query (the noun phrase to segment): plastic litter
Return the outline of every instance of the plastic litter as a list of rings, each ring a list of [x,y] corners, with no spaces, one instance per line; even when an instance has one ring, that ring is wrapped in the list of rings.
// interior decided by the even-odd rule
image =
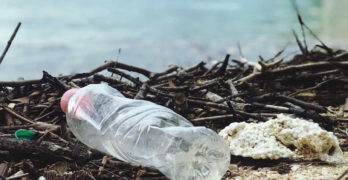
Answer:
[[[66,114],[69,128],[78,139],[85,144],[124,161],[155,167],[165,175],[174,180],[216,180],[221,178],[227,170],[230,160],[230,154],[229,149],[225,141],[213,131],[204,127],[194,127],[188,120],[167,108],[148,101],[130,99],[126,98],[117,90],[105,84],[93,84],[80,89],[73,89],[66,92],[61,99],[61,108]]]
[[[35,133],[35,132],[28,130],[22,129],[20,129],[14,132],[16,133],[14,135],[16,139],[28,140],[32,138],[32,137]]]

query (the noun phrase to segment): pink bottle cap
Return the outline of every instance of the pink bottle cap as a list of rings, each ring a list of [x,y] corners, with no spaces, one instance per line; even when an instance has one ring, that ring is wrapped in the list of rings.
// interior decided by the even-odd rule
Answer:
[[[76,88],[72,88],[74,89],[71,89],[65,92],[62,97],[60,102],[60,106],[63,112],[66,113],[67,108],[69,100],[71,97],[71,96],[75,94],[78,89]]]

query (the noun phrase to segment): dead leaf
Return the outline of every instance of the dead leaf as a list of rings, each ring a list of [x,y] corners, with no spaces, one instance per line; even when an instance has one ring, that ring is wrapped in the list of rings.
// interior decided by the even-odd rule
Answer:
[[[176,87],[175,84],[171,81],[173,80],[168,80],[169,87]]]

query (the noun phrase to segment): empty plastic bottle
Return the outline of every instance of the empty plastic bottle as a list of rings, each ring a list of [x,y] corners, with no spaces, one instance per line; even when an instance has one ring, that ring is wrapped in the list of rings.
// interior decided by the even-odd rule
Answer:
[[[188,120],[167,108],[148,101],[130,99],[125,97],[117,90],[105,84],[93,84],[80,89],[71,89],[64,94],[61,100],[61,109],[66,112],[67,122],[70,129],[79,140],[90,147],[111,155],[121,160],[155,167],[165,175],[174,180],[217,180],[221,178],[227,170],[230,160],[230,156],[229,149],[225,141],[213,131],[204,127],[194,127]]]

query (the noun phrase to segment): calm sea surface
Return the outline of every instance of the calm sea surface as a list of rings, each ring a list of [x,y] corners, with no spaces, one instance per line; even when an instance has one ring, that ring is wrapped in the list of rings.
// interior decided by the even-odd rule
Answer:
[[[231,53],[233,58],[238,58],[237,41],[241,44],[245,56],[251,60],[258,60],[258,55],[269,58],[287,44],[289,44],[287,54],[290,58],[297,49],[290,29],[300,32],[295,13],[288,0],[193,0],[189,1],[181,0],[139,0],[135,1],[113,0],[88,1],[84,0],[64,1],[42,0],[21,1],[17,0],[0,0],[0,53],[3,50],[17,23],[21,21],[22,25],[4,61],[0,66],[0,80],[16,80],[19,76],[27,79],[40,78],[43,69],[54,75],[65,74],[87,71],[101,64],[107,59],[116,60],[118,49],[122,49],[119,61],[155,71],[165,70],[171,64],[177,64],[183,66],[193,65],[202,60],[209,62],[213,60],[222,60],[226,53]],[[307,0],[298,2],[304,20],[329,46],[348,49],[348,0]],[[310,39],[310,45],[316,42]]]

